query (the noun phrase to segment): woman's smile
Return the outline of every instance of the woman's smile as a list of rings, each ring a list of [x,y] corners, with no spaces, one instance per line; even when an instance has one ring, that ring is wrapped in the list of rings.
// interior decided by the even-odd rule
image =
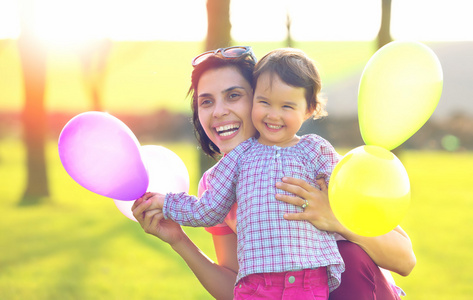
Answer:
[[[238,123],[231,123],[233,124],[228,124],[224,125],[214,126],[214,128],[217,133],[220,137],[233,137],[233,135],[236,135],[240,127],[240,124]]]

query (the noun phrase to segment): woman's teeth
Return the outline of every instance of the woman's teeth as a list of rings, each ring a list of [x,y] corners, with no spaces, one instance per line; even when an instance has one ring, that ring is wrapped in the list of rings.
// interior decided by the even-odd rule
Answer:
[[[217,127],[216,128],[217,133],[221,136],[228,136],[234,133],[235,132],[239,129],[239,125],[237,124],[228,124],[230,125],[226,125]]]

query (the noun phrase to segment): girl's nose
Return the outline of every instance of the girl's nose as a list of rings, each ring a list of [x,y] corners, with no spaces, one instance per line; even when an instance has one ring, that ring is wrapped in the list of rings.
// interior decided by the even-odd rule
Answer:
[[[270,120],[275,120],[279,119],[279,115],[277,111],[274,109],[270,109],[267,111],[266,118]]]

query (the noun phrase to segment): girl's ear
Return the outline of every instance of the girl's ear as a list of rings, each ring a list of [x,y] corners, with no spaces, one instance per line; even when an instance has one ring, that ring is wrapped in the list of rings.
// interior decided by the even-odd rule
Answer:
[[[305,116],[305,120],[309,120],[307,119],[314,117],[314,114],[315,110],[313,109],[309,109],[311,110],[307,110],[307,112]]]

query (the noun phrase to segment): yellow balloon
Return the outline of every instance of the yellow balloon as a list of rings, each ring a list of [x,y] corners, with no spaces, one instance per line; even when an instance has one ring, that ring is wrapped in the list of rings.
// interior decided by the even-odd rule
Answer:
[[[390,151],[378,146],[365,145],[354,149],[347,153],[336,166],[331,177],[329,187],[329,201],[334,214],[341,224],[349,230],[359,235],[366,236],[379,236],[392,230],[401,222],[407,212],[410,201],[410,184],[407,172],[398,158]]]
[[[358,95],[358,112],[360,131],[365,144],[380,146],[388,150],[392,150],[403,143],[421,128],[433,113],[440,99],[443,83],[443,75],[441,65],[435,53],[425,45],[417,42],[406,42],[396,41],[388,44],[379,49],[367,63],[361,77]]]

